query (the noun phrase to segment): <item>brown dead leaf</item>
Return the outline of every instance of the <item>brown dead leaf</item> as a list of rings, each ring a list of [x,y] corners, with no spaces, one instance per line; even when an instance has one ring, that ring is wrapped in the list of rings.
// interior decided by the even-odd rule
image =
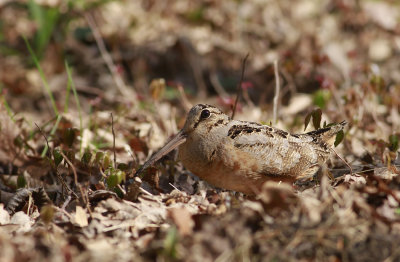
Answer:
[[[180,208],[172,208],[168,209],[168,217],[169,217],[173,220],[177,227],[181,236],[186,236],[191,234],[193,230],[194,224],[194,222],[190,213],[186,208],[182,207]]]
[[[269,181],[262,186],[261,193],[258,195],[263,204],[266,209],[287,209],[298,201],[297,196],[296,196],[292,187],[286,183],[280,183]]]
[[[374,168],[374,175],[380,178],[384,179],[391,180],[395,177],[398,176],[398,172],[399,172],[395,166],[391,166],[390,168],[382,167],[384,168],[378,168],[380,167]]]
[[[147,155],[149,150],[146,144],[141,138],[138,137],[134,137],[130,139],[128,143],[131,148],[136,152],[142,152],[146,155]]]

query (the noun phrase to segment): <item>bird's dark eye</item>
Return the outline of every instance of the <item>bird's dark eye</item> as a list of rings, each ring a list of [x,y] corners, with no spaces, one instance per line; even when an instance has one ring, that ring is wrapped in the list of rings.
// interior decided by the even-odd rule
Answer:
[[[200,118],[203,119],[207,119],[210,115],[210,111],[206,109],[204,109],[201,113]]]

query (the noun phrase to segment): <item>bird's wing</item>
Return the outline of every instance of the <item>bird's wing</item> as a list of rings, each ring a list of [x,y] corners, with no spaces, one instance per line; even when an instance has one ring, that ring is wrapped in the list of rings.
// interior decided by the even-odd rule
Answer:
[[[292,174],[300,171],[312,163],[317,162],[317,155],[312,144],[313,137],[306,135],[292,135],[282,130],[270,127],[266,125],[261,125],[254,123],[242,122],[238,121],[237,123],[232,125],[228,131],[227,138],[232,140],[234,149],[239,153],[246,154],[250,162],[260,163],[257,168],[259,173],[274,174]]]

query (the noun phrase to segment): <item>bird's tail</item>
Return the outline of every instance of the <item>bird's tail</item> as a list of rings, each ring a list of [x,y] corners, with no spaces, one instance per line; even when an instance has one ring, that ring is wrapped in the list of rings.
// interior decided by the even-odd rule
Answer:
[[[342,121],[342,122],[323,128],[307,133],[308,134],[316,138],[318,138],[325,142],[328,146],[332,147],[335,141],[336,135],[339,131],[343,130],[344,126],[348,123],[346,121]]]

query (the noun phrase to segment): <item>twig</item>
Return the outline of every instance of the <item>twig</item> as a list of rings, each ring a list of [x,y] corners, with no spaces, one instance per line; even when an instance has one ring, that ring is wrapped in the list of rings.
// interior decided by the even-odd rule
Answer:
[[[113,143],[113,147],[114,163],[114,168],[117,168],[116,161],[116,157],[115,142],[115,137],[114,126],[113,115],[111,112],[111,117],[112,123],[111,121],[112,127]]]
[[[33,205],[32,192],[27,193],[29,194],[28,205],[27,211],[27,215],[29,216],[31,215],[30,212]]]
[[[53,206],[53,208],[60,212],[64,214],[71,220],[72,218],[71,214],[68,213],[64,208],[60,208],[56,206]]]
[[[237,105],[241,92],[242,89],[241,88],[244,76],[246,62],[249,56],[249,54],[248,52],[243,60],[242,65],[242,67],[241,76],[239,84],[237,87],[237,93],[236,98],[233,109],[232,108],[232,113],[231,118],[233,119],[234,117]]]
[[[146,190],[141,187],[139,187],[139,189],[141,192],[147,194],[145,195],[153,196],[153,194],[152,194]]]
[[[69,195],[66,200],[63,204],[61,208],[61,209],[65,210],[65,209],[70,202],[72,198],[70,195]]]
[[[77,174],[75,167],[65,154],[61,151],[60,152],[60,153],[71,168],[73,172],[74,176],[74,181],[75,185],[79,187],[80,185],[78,181]]]
[[[78,198],[77,194],[71,189],[68,186],[62,178],[58,171],[57,167],[55,167],[55,172],[63,187],[67,191],[71,194],[71,193],[74,194],[75,197]],[[47,138],[42,129],[35,123],[36,127],[40,130],[39,131],[42,135],[46,141],[48,149],[49,148],[50,148],[48,139]],[[53,161],[54,159],[54,152],[52,151]],[[69,196],[70,198],[70,195]]]
[[[176,187],[176,186],[171,183],[168,184],[176,190],[180,192],[183,192]]]
[[[68,198],[72,197],[71,196],[72,193],[76,198],[77,199],[79,198],[77,194],[70,188],[68,186],[62,178],[58,171],[57,167],[56,166],[55,170],[57,177],[60,181],[63,187],[63,190],[67,190],[65,191],[69,192]],[[64,198],[64,193],[63,196]]]
[[[280,88],[280,80],[278,68],[278,60],[275,60],[274,63],[275,82],[275,93],[273,101],[273,123],[275,124],[277,121],[277,114],[279,98]]]
[[[336,152],[334,148],[331,148],[332,151],[347,165],[345,166],[348,166],[350,170],[350,174],[353,175],[353,170],[352,168],[347,161],[343,158]]]
[[[60,153],[71,168],[73,172],[74,176],[74,182],[75,184],[78,188],[81,194],[81,197],[90,215],[92,216],[91,210],[90,210],[89,206],[89,202],[88,197],[86,198],[82,187],[78,181],[78,178],[75,166],[72,163],[65,154],[61,151],[60,152]]]
[[[45,140],[48,148],[50,148],[49,143],[49,142],[46,136],[42,130],[37,124],[36,122],[35,124],[39,131],[41,133]]]
[[[86,12],[85,17],[91,29],[96,42],[102,57],[111,73],[113,79],[116,85],[123,96],[128,97],[137,97],[135,92],[131,88],[129,91],[123,80],[119,74],[117,68],[114,63],[111,56],[108,51],[107,51],[103,40],[96,24],[91,14],[87,13]]]

